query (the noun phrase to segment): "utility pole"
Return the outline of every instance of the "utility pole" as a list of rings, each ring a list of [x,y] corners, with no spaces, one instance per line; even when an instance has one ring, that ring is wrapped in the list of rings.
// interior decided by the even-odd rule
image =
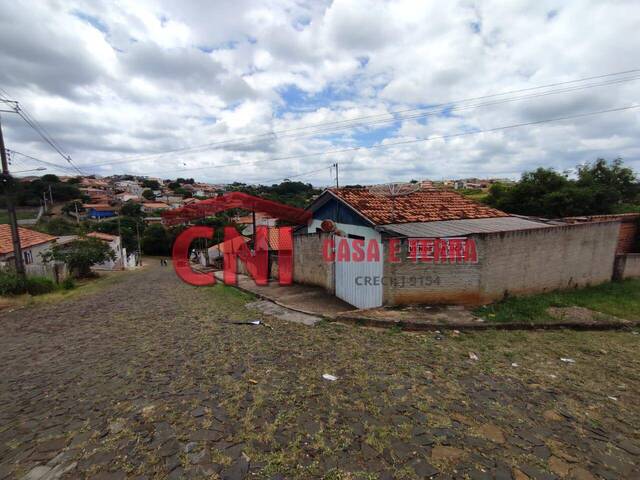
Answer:
[[[336,175],[335,179],[336,181],[336,189],[340,188],[339,187],[339,178],[338,165],[339,165],[336,161],[333,166],[335,167]]]
[[[136,231],[137,235],[138,251],[138,256],[139,266],[142,266],[142,256],[141,245],[139,229],[139,220],[136,220]]]
[[[50,184],[49,187],[49,193],[50,203],[52,207],[53,205],[52,188]]]
[[[252,216],[253,236],[253,247],[255,253],[256,247],[256,221],[255,206],[254,204],[254,209],[252,212]]]
[[[77,201],[74,201],[74,205],[75,209],[77,223],[78,225],[80,224],[78,208],[78,204]]]
[[[122,267],[122,270],[124,270],[124,260],[123,253],[122,240],[121,227],[120,216],[118,213],[117,218],[118,233],[119,241],[119,254]]]
[[[2,178],[5,188],[6,205],[8,213],[10,227],[11,231],[16,271],[17,275],[23,278],[26,278],[21,246],[19,236],[19,232],[13,196],[13,182],[9,172],[8,163],[6,154],[1,122],[0,123],[0,154],[2,166]]]

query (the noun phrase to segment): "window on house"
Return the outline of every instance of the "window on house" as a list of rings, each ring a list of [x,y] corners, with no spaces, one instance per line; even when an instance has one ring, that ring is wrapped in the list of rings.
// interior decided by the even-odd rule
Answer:
[[[23,252],[25,265],[26,264],[31,264],[33,263],[33,259],[32,252],[29,250]]]

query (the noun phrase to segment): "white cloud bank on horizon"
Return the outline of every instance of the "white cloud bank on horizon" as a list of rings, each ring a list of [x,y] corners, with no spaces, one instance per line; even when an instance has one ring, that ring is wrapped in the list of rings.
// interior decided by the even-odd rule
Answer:
[[[605,86],[364,128],[342,130],[325,136],[266,135],[253,143],[172,153],[125,163],[121,161],[166,151],[226,141],[323,123],[420,107],[511,90],[638,68],[634,61],[640,48],[640,4],[635,1],[474,1],[444,2],[402,1],[216,1],[149,0],[128,2],[54,0],[46,1],[0,2],[0,85],[12,99],[19,100],[84,170],[97,174],[132,173],[170,178],[180,176],[215,182],[274,180],[328,167],[320,172],[295,178],[321,185],[330,183],[328,164],[339,161],[343,183],[359,183],[481,176],[516,176],[528,169],[546,165],[561,170],[598,158],[621,157],[638,172],[640,168],[640,109],[442,140],[441,136],[631,105],[639,100],[640,80]],[[7,147],[60,165],[64,161],[15,115],[2,114]],[[320,156],[303,156],[314,152],[434,137],[432,141]],[[38,165],[17,155],[13,169],[19,170]],[[259,163],[264,160],[293,156],[300,158]]]

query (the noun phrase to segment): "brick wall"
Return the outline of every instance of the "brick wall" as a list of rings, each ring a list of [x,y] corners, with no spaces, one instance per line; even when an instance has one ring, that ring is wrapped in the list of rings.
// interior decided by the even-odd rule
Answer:
[[[385,280],[383,288],[383,303],[393,305],[418,303],[433,304],[474,304],[481,303],[479,292],[481,264],[437,264],[411,260],[407,258],[407,242],[403,241],[398,256],[400,262],[394,263],[388,262],[388,244],[384,247],[385,255],[383,273]]]
[[[631,219],[625,219],[621,221],[620,233],[619,234],[617,252],[621,254],[632,253],[636,253],[639,251],[638,246],[638,218]]]
[[[612,276],[620,221],[607,221],[529,230],[477,235],[479,257],[482,264],[480,283],[480,295],[485,302],[502,298],[506,295],[520,295],[599,284],[611,280]]]
[[[628,214],[606,215],[598,215],[583,217],[568,217],[561,220],[571,223],[583,223],[603,221],[620,220],[621,224],[618,238],[617,251],[619,254],[634,253],[640,253],[640,213],[630,213]]]
[[[407,259],[405,241],[400,254],[401,262],[394,264],[385,260],[384,273],[386,279],[383,291],[383,300],[387,304],[433,303],[478,304],[499,300],[506,295],[521,295],[590,285],[611,281],[620,221],[585,223],[529,230],[474,235],[478,252],[478,264],[443,264],[417,263]],[[430,284],[400,284],[399,277],[432,279]]]
[[[630,254],[617,255],[616,258],[615,271],[614,276],[616,280],[623,280],[629,278],[635,278],[640,277],[640,253],[628,253]]]
[[[334,292],[334,282],[333,263],[329,263],[325,261],[322,255],[322,248],[324,240],[330,238],[330,234],[324,233],[314,233],[303,235],[294,235],[293,281],[298,283],[314,285],[323,287],[330,292]]]

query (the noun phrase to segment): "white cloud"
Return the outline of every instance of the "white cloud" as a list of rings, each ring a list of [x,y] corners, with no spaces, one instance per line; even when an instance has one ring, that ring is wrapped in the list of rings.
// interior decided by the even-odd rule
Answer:
[[[540,165],[563,169],[600,157],[621,157],[640,171],[640,114],[631,111],[444,139],[448,135],[629,105],[638,98],[640,80],[456,111],[451,115],[402,120],[399,125],[380,124],[377,131],[359,127],[313,137],[305,127],[412,108],[634,68],[633,60],[640,46],[640,5],[632,0],[604,4],[594,0],[501,2],[464,0],[457,2],[338,0],[332,2],[268,0],[200,1],[157,0],[102,2],[80,0],[34,1],[22,3],[0,3],[0,85],[32,113],[81,166],[98,173],[128,172],[194,177],[214,181],[253,181],[288,177],[338,161],[343,163],[343,181],[350,183],[482,175],[513,176]],[[7,147],[51,161],[61,161],[20,119],[3,115]],[[351,147],[427,138],[432,140],[391,147],[254,164],[259,161]],[[123,159],[247,137],[253,142],[176,152],[123,164]],[[328,170],[308,177],[309,182],[328,183]],[[213,168],[212,165],[243,163],[242,167]],[[255,135],[299,129],[273,136]]]

